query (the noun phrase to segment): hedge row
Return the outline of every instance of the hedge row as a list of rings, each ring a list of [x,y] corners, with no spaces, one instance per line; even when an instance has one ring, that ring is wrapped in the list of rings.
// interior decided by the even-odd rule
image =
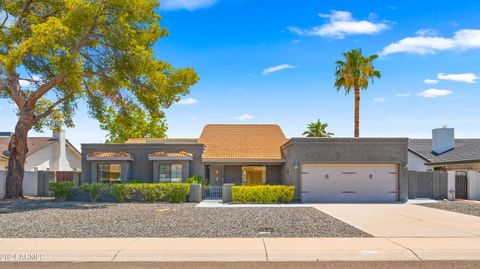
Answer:
[[[186,202],[190,189],[190,185],[186,183],[136,183],[116,184],[110,185],[99,183],[86,183],[81,185],[80,190],[89,194],[91,201],[95,202],[99,195],[107,192],[111,194],[117,202],[139,201],[144,202],[160,202],[177,203]],[[65,201],[69,199],[73,192],[74,186],[72,182],[49,182],[49,189],[57,200]]]
[[[232,199],[234,203],[288,203],[292,201],[294,197],[295,188],[294,186],[272,185],[259,185],[255,186],[232,186]]]

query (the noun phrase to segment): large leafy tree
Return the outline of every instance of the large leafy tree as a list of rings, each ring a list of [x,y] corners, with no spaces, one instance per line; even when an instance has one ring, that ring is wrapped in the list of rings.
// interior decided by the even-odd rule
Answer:
[[[343,87],[345,94],[349,94],[353,88],[355,97],[354,118],[354,136],[359,138],[359,124],[360,102],[360,89],[367,89],[370,81],[373,83],[373,78],[381,78],[381,73],[374,68],[373,61],[379,57],[377,55],[373,55],[366,57],[362,56],[362,49],[352,49],[352,50],[343,54],[345,61],[340,60],[336,62],[335,78],[336,77],[334,86],[339,92]]]
[[[307,137],[332,137],[334,134],[326,130],[328,126],[328,124],[327,123],[323,123],[322,124],[320,120],[316,120],[318,121],[310,123],[307,126],[307,130],[301,134]]]
[[[0,97],[10,100],[17,108],[18,120],[9,147],[9,156],[6,198],[22,198],[22,181],[27,150],[27,136],[31,129],[57,128],[73,125],[72,118],[79,100],[86,100],[92,116],[99,120],[101,127],[111,131],[109,140],[122,141],[131,136],[164,135],[166,126],[162,109],[167,108],[188,92],[189,87],[198,81],[198,77],[192,68],[175,69],[168,63],[157,59],[152,48],[158,39],[167,35],[167,31],[159,25],[160,17],[156,11],[160,4],[154,0],[0,0],[0,7],[3,18],[0,22]]]

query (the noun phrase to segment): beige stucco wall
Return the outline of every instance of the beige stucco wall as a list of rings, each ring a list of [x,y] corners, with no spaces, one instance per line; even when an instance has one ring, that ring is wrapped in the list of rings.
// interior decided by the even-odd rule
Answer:
[[[480,163],[468,163],[464,164],[443,165],[447,170],[449,175],[448,184],[448,189],[455,188],[455,172],[460,171],[467,172],[467,183],[468,199],[476,200],[480,200]]]
[[[6,169],[8,165],[8,161],[6,160],[0,160],[0,171],[5,170],[6,170]]]

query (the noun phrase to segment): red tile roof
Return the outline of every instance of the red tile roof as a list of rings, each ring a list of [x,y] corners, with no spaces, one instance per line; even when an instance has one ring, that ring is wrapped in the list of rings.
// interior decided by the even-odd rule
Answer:
[[[160,152],[156,152],[149,155],[149,157],[153,157],[157,158],[162,157],[191,157],[194,155],[188,152],[183,151],[177,152],[166,152],[162,151]]]
[[[131,138],[126,141],[125,144],[133,144],[152,143],[196,143],[198,139],[194,138]]]
[[[205,126],[198,141],[206,146],[201,159],[208,160],[218,159],[233,160],[283,160],[281,149],[281,145],[284,144],[287,140],[281,129],[278,125],[266,124],[210,124]]]
[[[131,157],[131,155],[125,152],[105,152],[98,151],[94,152],[87,154],[88,157],[99,158],[116,158]]]

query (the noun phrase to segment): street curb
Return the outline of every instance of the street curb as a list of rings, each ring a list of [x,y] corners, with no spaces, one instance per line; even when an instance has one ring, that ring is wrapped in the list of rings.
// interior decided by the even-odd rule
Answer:
[[[101,268],[102,269],[144,269],[148,268],[171,269],[242,269],[246,268],[253,269],[307,269],[311,268],[334,269],[389,269],[393,268],[398,269],[449,269],[453,268],[458,269],[467,269],[480,268],[480,261],[319,261],[315,262],[8,262],[0,263],[1,269],[28,269],[32,268],[45,269],[59,269],[63,268],[80,269],[86,268],[91,269]]]

